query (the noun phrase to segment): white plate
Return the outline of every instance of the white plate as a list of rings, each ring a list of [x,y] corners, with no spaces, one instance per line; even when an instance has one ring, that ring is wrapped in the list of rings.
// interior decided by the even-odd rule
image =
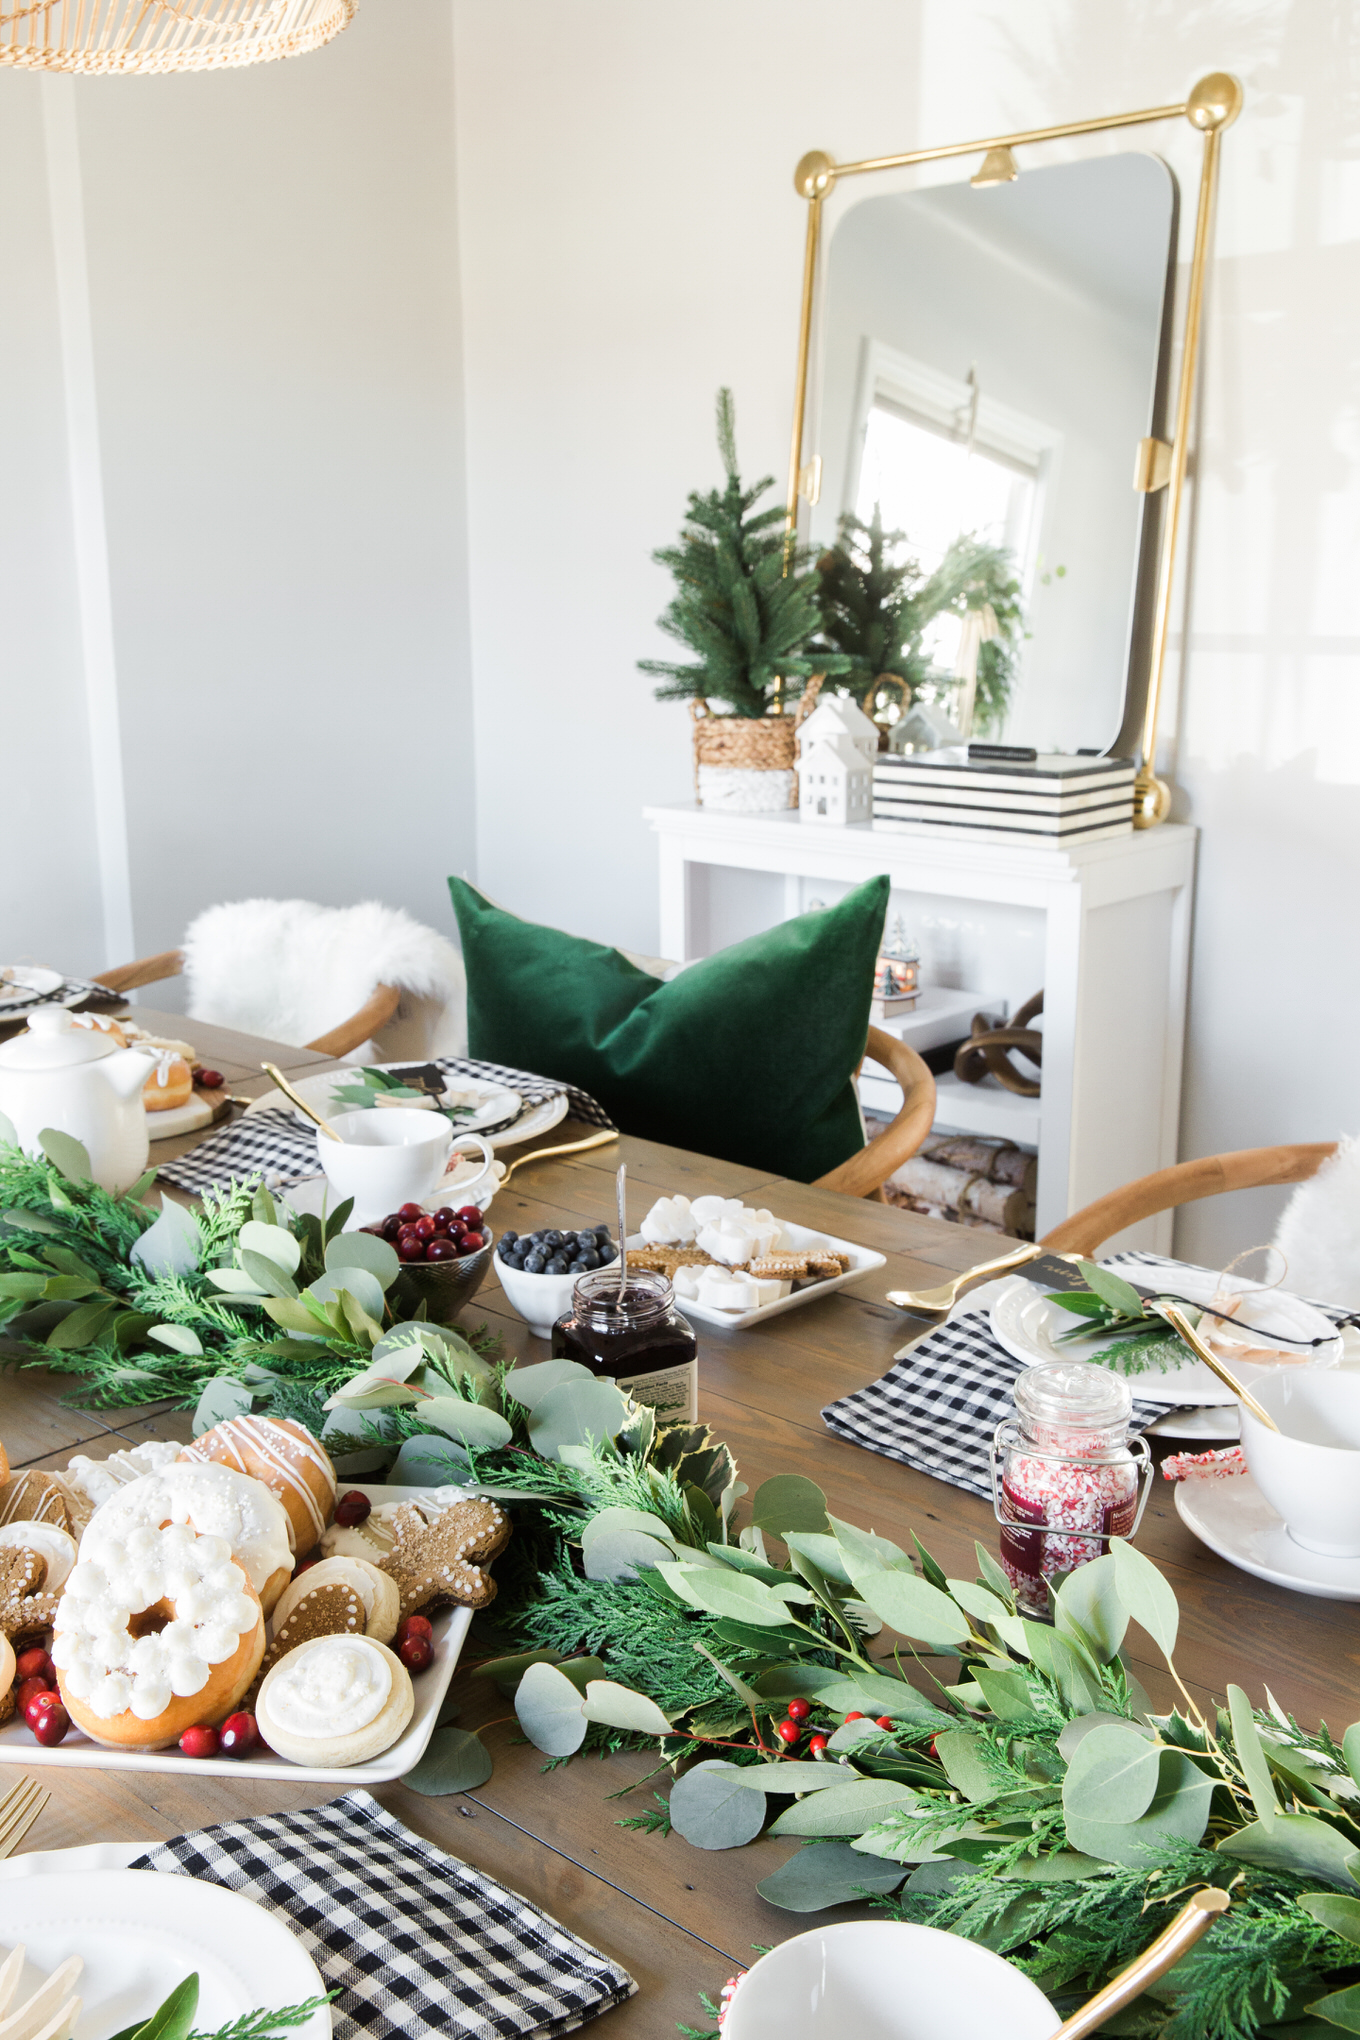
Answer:
[[[886,1264],[886,1256],[844,1240],[780,1220],[794,1251],[819,1247],[845,1254],[852,1264],[846,1272],[801,1287],[774,1302],[748,1311],[721,1310],[685,1297],[675,1297],[675,1307],[681,1315],[725,1330],[742,1329],[759,1324],[839,1289]],[[641,1248],[650,1244],[639,1233],[628,1237],[628,1248]]]
[[[0,1908],[0,1953],[22,1942],[27,1957],[19,1993],[23,1999],[71,1955],[81,1955],[85,1966],[75,1988],[83,2001],[73,2040],[100,2040],[149,2015],[190,1973],[198,1972],[200,1989],[195,2028],[208,2033],[263,2006],[282,2007],[325,1995],[325,1986],[309,1955],[280,1919],[245,1897],[215,1884],[149,1871],[110,1869],[5,1880]],[[295,2031],[299,2040],[329,2040],[332,2013],[326,2005]]]
[[[1282,1518],[1268,1505],[1249,1473],[1216,1479],[1191,1477],[1176,1484],[1175,1506],[1182,1520],[1197,1538],[1229,1563],[1257,1577],[1290,1590],[1332,1600],[1360,1601],[1360,1558],[1329,1557],[1310,1552],[1292,1539]]]
[[[13,965],[0,967],[0,1011],[7,1010],[30,1004],[36,999],[58,990],[63,982],[61,974],[46,968]]]
[[[16,1716],[0,1732],[0,1765],[11,1763],[27,1770],[42,1766],[152,1772],[216,1775],[244,1780],[315,1781],[358,1787],[393,1781],[412,1768],[426,1750],[471,1622],[471,1609],[460,1607],[433,1615],[434,1662],[412,1681],[416,1707],[406,1730],[393,1745],[369,1761],[344,1768],[293,1764],[262,1746],[259,1753],[245,1758],[190,1759],[175,1747],[154,1751],[104,1749],[73,1727],[61,1744],[44,1749]],[[429,1493],[428,1489],[355,1480],[344,1483],[346,1489],[359,1488],[375,1502],[407,1501]]]
[[[476,1079],[450,1076],[450,1088],[483,1094],[483,1103],[473,1115],[452,1122],[455,1134],[481,1131],[492,1148],[515,1144],[549,1131],[567,1117],[568,1101],[564,1091],[539,1105],[527,1105],[519,1092]],[[347,1080],[344,1071],[331,1070],[315,1077],[301,1077],[293,1083],[299,1095],[326,1117],[334,1110],[354,1109],[346,1105],[332,1106],[333,1089]],[[244,1117],[268,1109],[286,1108],[288,1103],[281,1092],[272,1087],[248,1104]],[[388,1070],[414,1067],[418,1059],[408,1058],[400,1063],[365,1066]],[[299,1124],[310,1127],[310,1123],[294,1108],[293,1116]]]
[[[1089,1359],[1116,1342],[1107,1334],[1069,1343],[1058,1343],[1058,1335],[1079,1322],[1073,1313],[1063,1309],[1053,1293],[1020,1276],[1010,1281],[990,1311],[992,1333],[1010,1354],[1030,1364],[1059,1357]],[[1139,1401],[1172,1405],[1220,1406],[1235,1403],[1235,1397],[1203,1363],[1189,1358],[1179,1366],[1125,1376]],[[1301,1338],[1325,1338],[1327,1342],[1308,1355],[1313,1365],[1328,1365],[1342,1356],[1342,1341],[1329,1320],[1306,1303],[1277,1291],[1253,1301],[1253,1323],[1270,1328],[1270,1319],[1277,1313],[1288,1320],[1277,1327]],[[1195,1304],[1208,1305],[1220,1284],[1220,1276],[1183,1267],[1174,1274],[1174,1291]],[[1244,1362],[1248,1382],[1261,1363]]]
[[[1148,1426],[1148,1434],[1182,1441],[1217,1442],[1236,1442],[1240,1436],[1240,1425],[1237,1409],[1224,1406],[1208,1406],[1197,1408],[1175,1409]]]

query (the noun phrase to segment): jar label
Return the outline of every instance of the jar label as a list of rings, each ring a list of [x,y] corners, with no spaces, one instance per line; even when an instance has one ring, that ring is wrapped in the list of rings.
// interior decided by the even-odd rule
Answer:
[[[663,1418],[697,1421],[697,1358],[681,1364],[655,1371],[617,1378],[619,1387],[639,1403],[649,1405]]]

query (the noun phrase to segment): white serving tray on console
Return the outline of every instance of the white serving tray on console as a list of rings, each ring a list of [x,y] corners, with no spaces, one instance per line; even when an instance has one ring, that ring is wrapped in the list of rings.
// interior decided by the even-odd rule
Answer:
[[[176,1747],[152,1751],[106,1749],[87,1738],[74,1724],[62,1744],[44,1749],[17,1716],[0,1730],[0,1765],[12,1764],[24,1770],[47,1767],[233,1776],[246,1781],[319,1782],[358,1787],[394,1781],[413,1768],[426,1751],[471,1623],[470,1608],[444,1609],[432,1617],[434,1662],[413,1680],[415,1711],[403,1735],[389,1748],[367,1762],[343,1768],[293,1764],[262,1745],[257,1754],[242,1758],[190,1759]],[[355,1481],[349,1485],[366,1493],[376,1504],[416,1499],[429,1491],[415,1487]]]

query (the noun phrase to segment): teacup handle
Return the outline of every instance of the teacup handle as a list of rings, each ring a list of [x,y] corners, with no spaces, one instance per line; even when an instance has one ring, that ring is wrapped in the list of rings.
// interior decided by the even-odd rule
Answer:
[[[494,1154],[486,1140],[474,1132],[469,1131],[462,1134],[455,1134],[450,1149],[444,1176],[441,1180],[441,1187],[453,1170],[456,1159],[461,1149],[473,1145],[480,1150],[483,1163],[483,1174],[490,1170],[494,1163]]]

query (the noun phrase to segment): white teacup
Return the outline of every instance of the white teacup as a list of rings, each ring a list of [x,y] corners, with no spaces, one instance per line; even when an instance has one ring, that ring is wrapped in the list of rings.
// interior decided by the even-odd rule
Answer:
[[[339,1197],[355,1199],[351,1224],[362,1225],[380,1220],[408,1201],[423,1202],[437,1187],[445,1173],[453,1143],[453,1130],[445,1116],[417,1109],[373,1108],[342,1113],[328,1121],[340,1137],[337,1142],[318,1131],[316,1138],[318,1157],[330,1184]]]
[[[1252,1378],[1253,1393],[1279,1426],[1279,1432],[1272,1432],[1243,1406],[1240,1411],[1242,1448],[1252,1477],[1265,1499],[1284,1520],[1290,1537],[1303,1548],[1326,1556],[1360,1557],[1360,1374],[1310,1367],[1274,1371]]]

